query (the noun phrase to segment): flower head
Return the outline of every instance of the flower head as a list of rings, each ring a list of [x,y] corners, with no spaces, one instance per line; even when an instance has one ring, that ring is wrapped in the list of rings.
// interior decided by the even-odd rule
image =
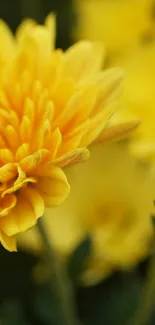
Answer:
[[[4,247],[11,251],[16,249],[16,235],[35,225],[38,218],[44,214],[44,206],[60,205],[69,194],[69,185],[62,168],[70,166],[80,161],[86,160],[90,152],[85,148],[98,138],[106,124],[113,111],[117,96],[116,92],[122,78],[122,71],[116,69],[103,72],[99,70],[102,64],[103,50],[101,44],[82,41],[74,45],[65,52],[54,49],[55,29],[54,18],[51,14],[46,20],[45,25],[41,26],[30,20],[24,21],[18,29],[15,39],[6,25],[1,20],[0,25],[1,46],[0,51],[0,240]]]

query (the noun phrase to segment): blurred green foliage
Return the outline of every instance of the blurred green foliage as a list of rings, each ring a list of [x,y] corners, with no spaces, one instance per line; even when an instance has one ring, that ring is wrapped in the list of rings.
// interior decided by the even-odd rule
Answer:
[[[6,325],[61,325],[60,318],[60,313],[54,299],[54,292],[52,292],[49,283],[39,284],[35,282],[32,275],[34,267],[41,261],[33,255],[25,254],[24,252],[10,253],[1,248],[0,251],[1,262],[0,279],[0,287],[1,291],[0,300],[0,316],[1,324]],[[147,267],[147,261],[133,272],[116,273],[105,281],[93,287],[85,288],[80,287],[74,281],[74,287],[76,295],[76,300],[78,308],[78,314],[81,321],[81,325],[128,325],[130,320],[139,304],[145,279],[145,270]],[[88,240],[80,246],[81,255],[81,259],[86,258],[86,253],[89,248]],[[81,266],[80,256],[78,252],[78,261]],[[155,318],[150,323],[150,325],[155,324]],[[75,270],[75,276],[77,276],[77,270]]]

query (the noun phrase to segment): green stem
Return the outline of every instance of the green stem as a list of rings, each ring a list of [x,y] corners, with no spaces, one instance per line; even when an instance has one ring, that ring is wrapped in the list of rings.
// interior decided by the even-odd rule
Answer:
[[[56,297],[59,308],[62,315],[62,324],[65,325],[78,325],[74,303],[74,297],[72,289],[72,286],[64,269],[59,260],[55,251],[55,250],[51,244],[51,240],[49,244],[49,242],[48,237],[45,230],[42,218],[40,218],[38,224],[38,228],[43,241],[44,246],[46,255],[47,262],[50,268],[51,272],[51,283],[52,289],[56,289],[54,291],[55,298]]]
[[[148,270],[148,276],[146,282],[146,283],[144,286],[144,291],[142,296],[142,300],[140,304],[139,308],[135,315],[134,319],[132,320],[131,325],[148,325],[149,323],[150,317],[152,312],[155,305],[155,240],[154,238],[154,242],[153,253],[152,258],[151,258]]]

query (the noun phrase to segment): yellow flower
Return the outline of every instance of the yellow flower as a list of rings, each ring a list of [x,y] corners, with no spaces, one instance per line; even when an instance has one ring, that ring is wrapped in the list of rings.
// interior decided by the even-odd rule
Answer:
[[[148,165],[141,164],[132,157],[127,148],[126,141],[106,144],[101,143],[90,146],[91,156],[89,161],[84,164],[74,166],[71,170],[67,170],[67,174],[71,187],[71,193],[63,205],[55,210],[47,210],[44,221],[49,238],[59,254],[65,261],[68,256],[85,236],[89,234],[92,239],[92,254],[88,257],[87,266],[82,276],[82,280],[85,285],[93,284],[99,281],[115,270],[131,268],[139,261],[145,257],[151,250],[151,243],[153,232],[151,221],[151,215],[154,210],[153,202],[154,198],[155,183]],[[36,229],[27,232],[21,239],[20,244],[27,248],[36,250],[41,248],[40,239]]]
[[[153,6],[152,4],[152,0],[84,0],[74,0],[75,6],[75,10],[77,14],[77,25],[74,31],[75,37],[79,39],[83,38],[87,38],[91,40],[101,40],[105,45],[107,49],[107,54],[110,56],[116,54],[129,48],[134,45],[141,36],[148,34],[152,30],[153,26],[153,22],[152,15],[151,11]]]
[[[126,71],[126,77],[124,83],[124,89],[121,96],[120,107],[121,107],[111,122],[118,122],[137,119],[141,122],[139,127],[132,136],[130,143],[130,147],[131,151],[134,155],[140,159],[144,160],[148,160],[154,164],[155,160],[155,96],[154,88],[155,76],[155,41],[154,41],[148,43],[144,46],[140,46],[135,49],[132,53],[123,57],[118,60],[116,60],[114,64],[121,64]]]
[[[62,168],[70,166],[78,162],[88,159],[89,153],[86,147],[98,137],[105,126],[114,109],[114,102],[117,96],[111,97],[118,87],[122,77],[122,71],[116,69],[103,72],[99,70],[102,64],[103,50],[100,44],[87,41],[80,42],[74,45],[65,52],[58,50],[54,50],[55,31],[54,16],[50,15],[46,20],[45,25],[41,26],[30,20],[24,21],[18,28],[15,39],[4,22],[0,21],[0,36],[1,40],[0,55],[0,241],[5,248],[11,251],[16,249],[16,235],[27,230],[36,224],[38,218],[44,214],[44,206],[53,206],[61,204],[69,194],[69,185]]]

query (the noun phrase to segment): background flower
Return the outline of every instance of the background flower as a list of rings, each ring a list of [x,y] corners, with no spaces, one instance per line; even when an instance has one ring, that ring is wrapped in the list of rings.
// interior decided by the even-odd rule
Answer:
[[[126,72],[126,77],[124,83],[124,90],[121,97],[120,106],[121,108],[118,115],[113,116],[114,120],[116,117],[116,123],[126,120],[135,119],[139,119],[141,122],[139,127],[134,134],[131,140],[130,146],[131,152],[142,160],[149,160],[154,166],[155,156],[155,148],[154,111],[155,104],[154,89],[155,63],[154,65],[155,49],[155,42],[153,38],[152,40],[143,45],[137,47],[128,54],[118,59],[112,61],[112,65],[119,64],[125,68]]]
[[[154,210],[153,204],[155,184],[149,166],[139,163],[130,155],[124,142],[110,144],[95,144],[91,149],[91,157],[89,162],[78,166],[67,172],[68,178],[71,185],[71,194],[64,204],[56,210],[47,210],[45,216],[44,221],[49,238],[59,254],[64,258],[71,254],[83,238],[89,234],[91,236],[93,245],[92,252],[86,263],[88,263],[82,278],[85,284],[93,284],[102,279],[114,270],[131,268],[140,260],[144,258],[151,250],[151,243],[153,230],[150,217]],[[37,230],[27,232],[21,239],[20,244],[28,248],[36,250],[40,249],[41,245],[37,234]]]
[[[91,40],[101,40],[105,45],[107,50],[108,56],[119,55],[123,52],[129,49],[137,43],[138,38],[148,34],[152,31],[154,23],[152,17],[153,16],[152,11],[153,4],[151,0],[88,0],[84,1],[80,0],[74,0],[74,5],[75,11],[77,15],[77,23],[74,29],[73,34],[77,39],[87,38]]]

